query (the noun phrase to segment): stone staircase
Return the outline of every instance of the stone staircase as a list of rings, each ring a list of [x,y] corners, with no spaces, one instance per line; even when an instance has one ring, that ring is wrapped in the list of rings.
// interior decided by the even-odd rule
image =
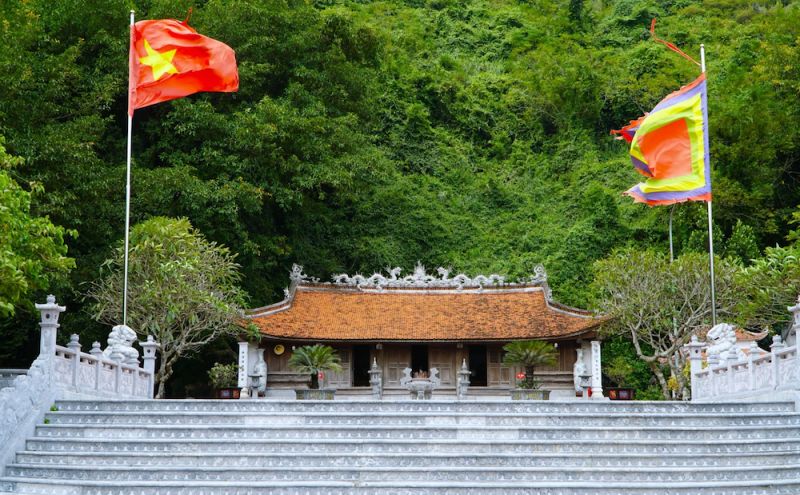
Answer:
[[[166,495],[347,495],[473,495],[548,495],[673,494],[755,495],[800,493],[800,414],[794,413],[794,403],[768,403],[516,402],[506,400],[434,401],[337,401],[325,402],[271,401],[74,400],[57,402],[58,411],[51,411],[0,479],[0,493],[29,494]]]

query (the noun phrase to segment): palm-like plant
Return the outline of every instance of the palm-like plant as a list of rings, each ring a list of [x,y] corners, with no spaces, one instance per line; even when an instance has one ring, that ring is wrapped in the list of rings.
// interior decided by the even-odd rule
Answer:
[[[539,387],[538,381],[534,380],[534,370],[536,366],[555,366],[557,363],[558,352],[553,345],[543,341],[517,341],[506,344],[503,348],[506,353],[502,364],[509,367],[514,366],[522,366],[525,370],[525,380],[518,385],[523,388],[535,389]]]
[[[340,359],[333,348],[329,346],[318,344],[311,346],[304,346],[294,351],[288,362],[289,367],[302,374],[311,374],[311,380],[309,384],[309,388],[314,390],[319,389],[319,380],[318,376],[319,372],[331,370],[340,374],[343,370],[339,363]]]

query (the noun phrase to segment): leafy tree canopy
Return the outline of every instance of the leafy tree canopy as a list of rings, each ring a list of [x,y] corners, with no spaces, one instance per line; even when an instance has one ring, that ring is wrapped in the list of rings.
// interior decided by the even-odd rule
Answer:
[[[472,274],[498,271],[513,278],[530,274],[538,263],[545,263],[556,300],[579,307],[588,304],[593,262],[625,246],[667,252],[667,208],[647,208],[619,195],[641,179],[628,162],[626,144],[611,139],[607,133],[650,110],[662,97],[697,78],[698,68],[652,40],[647,32],[652,18],[658,18],[657,33],[695,57],[702,42],[707,50],[716,252],[750,263],[767,246],[786,245],[792,214],[800,202],[800,49],[795,41],[800,7],[783,3],[622,0],[615,1],[423,0],[378,1],[312,0],[211,0],[195,3],[173,0],[11,0],[0,3],[0,127],[12,154],[26,158],[15,170],[18,182],[44,184],[49,194],[32,197],[36,214],[81,234],[69,244],[77,265],[70,275],[72,287],[97,278],[99,267],[124,235],[125,163],[128,11],[135,8],[138,19],[184,18],[191,4],[196,8],[189,23],[200,32],[229,44],[237,53],[241,90],[232,94],[202,93],[136,111],[133,133],[132,223],[158,216],[185,217],[211,241],[229,246],[242,268],[241,286],[258,306],[280,299],[292,262],[323,278],[338,272],[370,272],[390,266],[443,265]],[[677,254],[704,249],[704,206],[683,204],[674,213]],[[107,332],[79,315],[80,301],[64,300],[74,314],[63,325],[99,340]]]
[[[32,195],[45,192],[41,184],[29,183],[31,191],[24,190],[12,177],[12,168],[23,161],[7,154],[3,145],[5,140],[0,135],[0,316],[13,315],[17,306],[32,306],[29,296],[35,291],[46,289],[56,280],[66,275],[74,266],[74,260],[66,256],[67,252],[64,237],[68,232],[62,227],[56,226],[46,217],[38,217],[31,213]]]
[[[223,335],[237,336],[244,332],[239,323],[247,295],[237,286],[241,277],[229,249],[207,240],[193,228],[188,220],[155,217],[132,228],[130,237],[128,287],[127,324],[142,336],[152,335],[160,345],[161,363],[155,377],[158,387],[157,398],[164,398],[165,384],[173,372],[173,367],[179,358],[199,352],[205,345]],[[124,245],[103,266],[102,278],[93,283],[86,296],[93,301],[93,318],[110,326],[123,322]]]

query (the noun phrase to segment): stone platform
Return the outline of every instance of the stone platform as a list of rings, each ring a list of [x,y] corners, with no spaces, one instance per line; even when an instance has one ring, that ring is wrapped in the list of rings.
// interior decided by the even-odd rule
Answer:
[[[514,402],[507,400],[469,400],[393,401],[341,400],[322,402],[259,400],[217,401],[191,400],[75,400],[57,402],[58,411],[51,412],[0,477],[0,493],[29,494],[177,495],[186,494],[236,495],[254,494],[293,495],[377,494],[414,495],[493,495],[550,494],[554,495],[669,494],[760,495],[800,493],[800,417],[792,403],[555,402]]]

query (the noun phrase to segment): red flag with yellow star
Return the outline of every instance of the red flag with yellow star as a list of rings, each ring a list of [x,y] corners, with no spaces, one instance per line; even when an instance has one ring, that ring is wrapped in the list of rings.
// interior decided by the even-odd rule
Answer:
[[[238,75],[234,51],[223,43],[198,34],[184,22],[170,20],[147,20],[138,22],[131,27],[129,97],[128,113],[131,117],[135,109],[192,94],[200,91],[233,92],[238,89]]]

